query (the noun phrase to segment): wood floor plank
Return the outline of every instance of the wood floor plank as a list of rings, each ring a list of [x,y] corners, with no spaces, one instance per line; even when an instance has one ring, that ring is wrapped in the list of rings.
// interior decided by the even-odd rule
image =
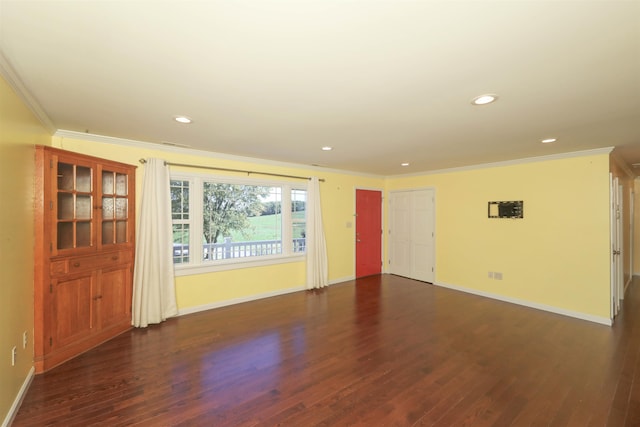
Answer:
[[[613,328],[463,293],[391,275],[379,275],[340,284],[318,291],[300,292],[179,317],[148,328],[129,331],[80,356],[34,378],[14,422],[14,426],[243,426],[477,426],[640,426],[640,279],[635,278],[627,293],[622,311]]]

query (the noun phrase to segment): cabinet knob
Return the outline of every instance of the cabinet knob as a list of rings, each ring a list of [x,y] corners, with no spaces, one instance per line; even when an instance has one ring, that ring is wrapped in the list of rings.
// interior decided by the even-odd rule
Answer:
[[[80,265],[80,263],[78,262],[74,262],[73,265],[75,267],[79,267]]]
[[[110,259],[114,260],[114,261],[119,259],[120,258],[116,255],[115,255]]]

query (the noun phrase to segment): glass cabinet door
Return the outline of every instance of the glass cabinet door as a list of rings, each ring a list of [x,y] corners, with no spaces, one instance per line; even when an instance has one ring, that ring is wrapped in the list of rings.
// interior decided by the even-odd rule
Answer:
[[[57,234],[56,249],[61,250],[88,247],[92,246],[93,236],[92,222],[93,216],[93,169],[88,166],[62,162],[57,162],[57,187],[56,191],[57,205],[57,216],[56,220]]]
[[[128,174],[116,171],[102,170],[102,194],[100,195],[102,203],[102,220],[101,229],[102,239],[101,243],[104,245],[124,243],[128,242],[128,214],[129,210],[128,189]]]

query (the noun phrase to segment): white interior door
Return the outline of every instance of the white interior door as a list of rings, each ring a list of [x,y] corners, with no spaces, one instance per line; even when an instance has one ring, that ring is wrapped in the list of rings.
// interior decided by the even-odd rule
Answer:
[[[629,213],[630,228],[629,231],[629,240],[631,243],[629,252],[628,256],[629,264],[629,272],[628,270],[629,277],[633,277],[634,269],[633,271],[634,259],[634,247],[635,225],[635,194],[632,188],[630,192],[629,202],[630,200]]]
[[[401,193],[392,193],[390,199],[390,217],[391,221],[390,230],[390,256],[389,265],[391,273],[407,277],[411,277],[411,265],[413,261],[411,242],[411,208],[412,200],[410,192],[403,192]]]
[[[390,216],[391,220],[390,233],[390,273],[399,275],[427,282],[433,283],[435,274],[434,270],[435,248],[434,243],[435,211],[434,190],[430,189],[423,190],[392,192],[390,199]]]
[[[622,250],[622,236],[621,199],[621,195],[618,177],[614,178],[610,173],[610,214],[611,266],[610,270],[611,278],[611,318],[614,319],[617,315],[620,309],[620,302],[623,297]]]
[[[413,260],[413,278],[432,283],[434,279],[434,196],[432,190],[416,191],[413,198],[413,221],[412,240],[413,246],[412,250]]]
[[[616,206],[616,227],[617,255],[616,266],[617,270],[618,302],[618,311],[620,308],[620,303],[624,298],[624,250],[623,227],[623,217],[624,209],[623,202],[624,204],[623,193],[624,189],[622,185],[617,185]],[[616,182],[619,180],[616,177]]]

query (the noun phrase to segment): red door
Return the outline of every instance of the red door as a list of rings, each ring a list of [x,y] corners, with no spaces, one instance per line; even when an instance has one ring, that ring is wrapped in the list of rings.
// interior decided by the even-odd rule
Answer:
[[[382,229],[381,219],[382,201],[382,192],[373,190],[362,190],[356,189],[356,277],[362,277],[381,273],[382,259],[381,251]]]

